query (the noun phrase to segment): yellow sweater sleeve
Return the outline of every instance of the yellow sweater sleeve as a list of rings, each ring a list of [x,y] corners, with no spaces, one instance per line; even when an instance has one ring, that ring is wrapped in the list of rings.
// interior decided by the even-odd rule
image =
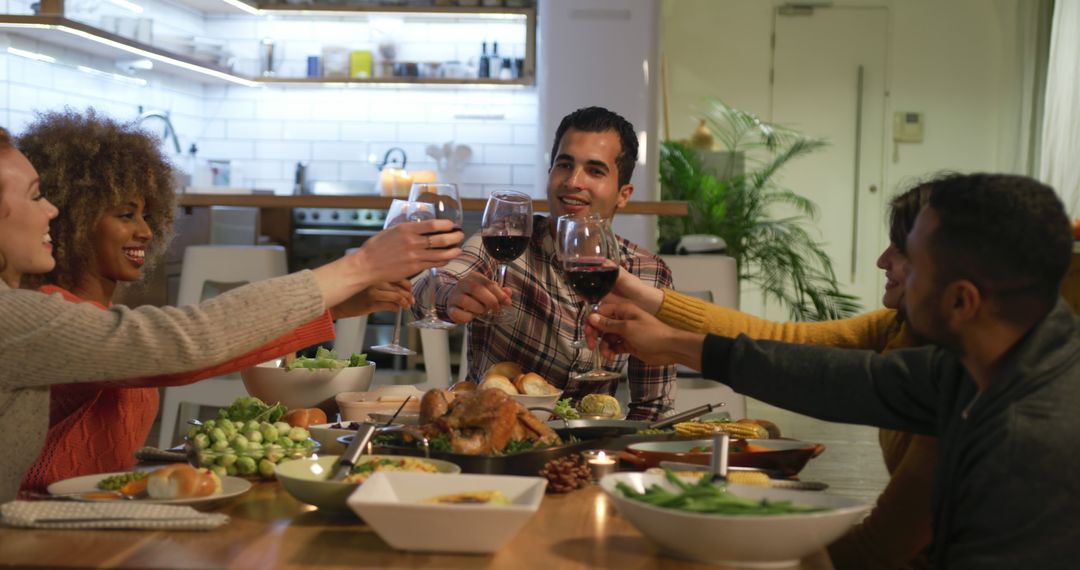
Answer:
[[[663,302],[657,316],[662,322],[684,330],[732,337],[742,334],[757,339],[848,348],[883,350],[897,330],[896,310],[882,309],[847,319],[816,322],[778,322],[761,319],[733,309],[718,306],[670,289],[665,289]]]

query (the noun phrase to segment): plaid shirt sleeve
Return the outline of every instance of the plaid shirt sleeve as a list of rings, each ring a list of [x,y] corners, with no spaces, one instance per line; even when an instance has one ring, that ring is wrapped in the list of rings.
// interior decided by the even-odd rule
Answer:
[[[636,420],[657,420],[673,410],[676,391],[676,366],[651,366],[632,356],[628,360],[627,375],[630,392],[629,410],[627,419]],[[658,256],[640,249],[623,239],[621,246],[624,266],[631,273],[658,288],[671,288],[673,282],[670,269]]]

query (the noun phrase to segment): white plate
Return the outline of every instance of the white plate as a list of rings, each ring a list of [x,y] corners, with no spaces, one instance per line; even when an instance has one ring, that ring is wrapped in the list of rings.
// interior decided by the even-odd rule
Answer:
[[[192,505],[211,502],[240,495],[250,489],[252,483],[242,478],[230,476],[221,477],[222,487],[221,494],[202,497],[179,499],[157,499],[145,498],[136,500],[143,503],[164,504]],[[114,472],[76,477],[56,482],[47,487],[48,492],[55,495],[85,493],[100,491],[97,487],[98,482],[110,476],[121,475],[129,472]]]

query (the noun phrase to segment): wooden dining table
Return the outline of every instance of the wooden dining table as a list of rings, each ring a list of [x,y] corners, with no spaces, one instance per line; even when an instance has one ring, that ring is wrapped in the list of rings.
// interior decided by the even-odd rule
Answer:
[[[327,515],[292,498],[277,482],[259,482],[244,494],[199,509],[227,514],[231,522],[212,531],[62,530],[21,529],[0,526],[0,566],[51,568],[95,567],[114,568],[195,569],[221,568],[252,569],[272,568],[299,569],[377,568],[515,568],[592,568],[647,569],[738,568],[683,560],[665,554],[617,513],[612,503],[596,485],[562,495],[547,494],[537,512],[508,545],[491,555],[412,553],[394,550],[357,518]],[[790,567],[808,570],[829,570],[833,568],[824,549]]]

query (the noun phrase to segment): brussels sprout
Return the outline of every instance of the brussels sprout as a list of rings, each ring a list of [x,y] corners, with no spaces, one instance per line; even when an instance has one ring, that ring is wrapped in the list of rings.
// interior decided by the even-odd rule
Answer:
[[[279,431],[273,425],[268,423],[261,424],[260,430],[265,441],[276,441],[279,437]]]
[[[202,427],[204,432],[209,433],[217,427],[215,420],[211,420],[213,419],[203,422]]]
[[[245,428],[242,431],[246,432],[257,431],[259,430],[259,423],[254,420],[250,420],[245,424]]]
[[[242,452],[246,450],[248,446],[249,441],[245,436],[241,435],[236,435],[231,442],[232,448],[238,452]]]
[[[216,464],[226,467],[235,464],[238,458],[238,457],[235,453],[227,452],[219,455],[216,460]]]
[[[242,475],[251,475],[255,473],[257,469],[257,465],[255,459],[245,456],[239,457],[235,464],[238,473]]]
[[[223,452],[230,449],[229,443],[226,439],[222,439],[216,441],[212,444],[211,449],[216,452]]]
[[[219,428],[215,428],[210,432],[210,438],[215,442],[227,442],[227,437],[223,429]]]
[[[283,457],[285,452],[284,448],[279,445],[272,444],[265,447],[266,454],[265,458],[275,463],[280,462]]]
[[[274,476],[275,470],[275,464],[267,459],[261,459],[258,464],[258,471],[261,476],[265,478],[270,478]]]
[[[305,440],[310,436],[309,432],[305,428],[299,427],[292,427],[288,432],[288,438],[295,442],[301,442]]]
[[[199,433],[192,439],[192,443],[196,450],[201,450],[206,449],[210,444],[210,440],[206,434]]]
[[[257,430],[248,431],[245,435],[251,443],[252,442],[261,443],[263,440],[263,434]]]
[[[226,467],[219,465],[213,465],[208,468],[220,477],[226,476],[228,473]]]
[[[234,463],[226,466],[226,471],[227,475],[234,476],[238,475],[238,470],[236,464]]]
[[[288,423],[279,421],[274,423],[274,427],[278,430],[279,434],[287,434],[289,430],[293,427]]]

